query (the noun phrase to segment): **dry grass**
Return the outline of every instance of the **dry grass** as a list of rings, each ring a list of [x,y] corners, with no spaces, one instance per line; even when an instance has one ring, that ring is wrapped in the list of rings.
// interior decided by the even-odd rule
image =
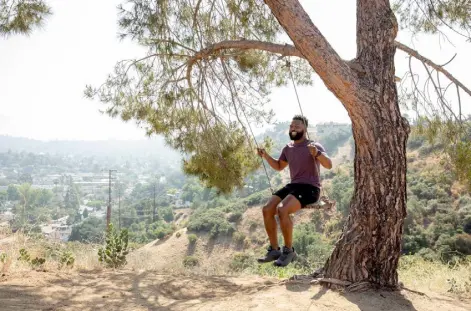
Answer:
[[[466,298],[471,298],[471,258],[464,263],[454,266],[449,266],[439,262],[433,262],[427,261],[418,256],[403,256],[401,260],[399,271],[399,278],[407,288],[423,292],[433,292],[435,293],[453,295]]]
[[[37,257],[46,259],[45,264],[35,268],[40,268],[49,271],[54,271],[59,269],[68,270],[74,269],[81,270],[94,270],[101,269],[101,264],[99,263],[97,254],[98,246],[94,245],[77,243],[78,242],[60,243],[56,243],[43,239],[29,237],[21,233],[16,233],[0,240],[0,252],[4,258],[0,265],[0,271],[5,274],[8,273],[26,271],[31,270],[31,265],[19,258],[21,249],[25,249],[32,260]],[[75,260],[73,267],[60,267],[60,255],[66,251],[70,252]]]
[[[294,274],[307,273],[292,266],[285,269],[275,269],[270,265],[257,265],[254,260],[258,255],[258,248],[251,248],[237,251],[230,239],[211,242],[204,237],[200,236],[194,249],[189,246],[186,229],[182,229],[178,238],[175,233],[169,239],[155,243],[151,243],[129,254],[127,268],[136,271],[153,271],[175,275],[223,276],[246,275],[258,275],[282,278],[286,278]],[[42,239],[37,240],[18,233],[0,240],[0,254],[5,253],[6,257],[0,264],[0,274],[14,274],[33,270],[30,265],[18,259],[22,248],[26,249],[32,258],[41,257],[46,259],[46,263],[41,268],[48,271],[61,271],[65,273],[71,270],[93,270],[97,272],[105,270],[98,261],[97,250],[99,246],[76,243],[55,243]],[[445,265],[439,262],[433,262],[427,261],[418,256],[403,256],[400,263],[399,278],[407,288],[426,293],[432,293],[465,298],[471,298],[471,257],[467,262],[454,266]],[[250,261],[248,268],[238,272],[233,271],[230,265],[236,253],[246,253]],[[70,251],[76,260],[73,268],[59,268],[59,255],[64,250]],[[183,262],[186,256],[193,256],[198,258],[198,264],[193,267],[184,267]]]

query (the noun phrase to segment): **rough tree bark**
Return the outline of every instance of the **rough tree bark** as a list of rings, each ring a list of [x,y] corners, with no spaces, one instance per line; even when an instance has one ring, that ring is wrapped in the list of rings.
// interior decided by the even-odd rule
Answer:
[[[404,219],[406,215],[406,143],[409,131],[408,123],[400,114],[394,72],[395,39],[398,29],[397,23],[388,0],[357,0],[357,58],[349,63],[342,60],[321,34],[297,0],[264,0],[297,47],[328,87],[344,105],[351,119],[355,146],[354,177],[355,189],[350,208],[350,213],[343,232],[324,268],[324,277],[344,281],[353,288],[373,285],[385,288],[396,288],[398,284],[397,267],[400,254]]]

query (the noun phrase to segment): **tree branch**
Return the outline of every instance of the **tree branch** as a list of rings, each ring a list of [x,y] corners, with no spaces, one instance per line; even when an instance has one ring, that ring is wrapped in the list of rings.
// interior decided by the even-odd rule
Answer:
[[[441,66],[436,64],[429,59],[425,57],[420,54],[415,50],[397,41],[395,43],[396,47],[404,52],[426,64],[445,75],[448,79],[454,83],[469,95],[471,96],[471,90],[469,89],[465,86],[450,73],[444,68]]]
[[[212,55],[222,50],[230,49],[247,50],[257,50],[269,52],[283,56],[293,56],[297,57],[304,58],[303,56],[294,46],[286,44],[284,45],[261,41],[249,40],[241,39],[243,40],[232,40],[222,41],[211,45],[207,47],[202,50],[195,53],[187,62],[187,77],[188,81],[190,78],[192,67],[199,60],[207,58]]]
[[[346,107],[353,102],[362,102],[358,84],[358,80],[354,72],[349,66],[336,52],[313,23],[304,9],[298,0],[264,0],[280,24],[294,43],[295,47],[300,51],[309,62],[311,66],[324,82],[328,89],[332,91]]]

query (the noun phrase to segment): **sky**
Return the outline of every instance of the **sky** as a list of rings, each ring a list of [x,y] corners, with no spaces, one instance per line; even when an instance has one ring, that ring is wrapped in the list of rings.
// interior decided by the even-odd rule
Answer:
[[[0,135],[18,136],[42,140],[92,140],[123,139],[128,140],[145,139],[145,133],[132,122],[125,123],[119,119],[113,119],[99,112],[100,104],[84,98],[83,93],[86,84],[98,85],[104,81],[117,62],[124,59],[136,58],[145,55],[145,50],[130,41],[120,41],[117,37],[117,6],[122,0],[97,1],[93,0],[49,0],[53,13],[43,28],[35,31],[29,36],[18,35],[7,38],[0,38]],[[356,8],[355,1],[335,0],[305,0],[301,2],[315,24],[343,59],[353,59],[356,53],[355,18]],[[471,86],[471,60],[465,56],[471,54],[471,44],[450,33],[454,46],[432,35],[423,35],[413,38],[408,32],[400,31],[397,40],[418,50],[425,56],[440,64],[446,62],[457,52],[456,59],[446,68],[466,85]],[[350,123],[348,115],[342,105],[315,74],[313,87],[298,87],[303,111],[312,124],[331,121],[345,123]],[[293,87],[276,89],[272,92],[270,107],[275,110],[275,121],[288,121],[299,109]],[[407,55],[397,50],[396,59],[396,75],[402,77],[408,68]],[[467,101],[467,109],[471,110],[471,104],[463,92],[461,97]]]

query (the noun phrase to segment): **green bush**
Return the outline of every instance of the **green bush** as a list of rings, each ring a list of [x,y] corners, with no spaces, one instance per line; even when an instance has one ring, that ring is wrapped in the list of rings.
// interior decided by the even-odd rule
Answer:
[[[242,213],[241,211],[237,211],[232,213],[227,217],[229,218],[227,218],[229,222],[235,222],[239,221],[242,217]]]
[[[123,266],[127,264],[126,257],[128,253],[128,233],[127,229],[122,229],[118,234],[114,228],[112,224],[110,224],[107,231],[105,243],[106,245],[98,250],[99,261],[103,263],[108,267],[113,268],[118,268]]]
[[[181,234],[181,232],[177,232],[176,235],[177,238],[180,238]]]
[[[204,210],[200,209],[195,213],[191,216],[188,225],[188,229],[192,231],[201,232],[210,232],[211,237],[215,237],[221,234],[227,235],[232,233],[235,229],[227,220],[224,213],[222,211],[215,209]]]
[[[417,256],[418,255],[425,259],[425,260],[433,262],[439,260],[439,255],[431,249],[429,248],[422,248],[417,252]]]
[[[264,191],[259,191],[261,192],[254,193],[244,199],[244,201],[248,206],[252,206],[264,203],[269,199],[269,195]]]
[[[188,236],[188,240],[190,245],[194,245],[195,244],[197,240],[197,236],[194,234],[189,234]]]
[[[251,267],[255,264],[255,262],[252,257],[247,254],[242,253],[238,253],[234,255],[230,264],[230,268],[234,271],[242,271],[247,269]]]
[[[193,256],[186,256],[183,260],[183,265],[186,267],[193,267],[198,265],[199,263],[199,259],[197,257]]]
[[[37,258],[32,259],[30,263],[33,268],[38,268],[42,267],[45,263],[46,262],[45,258],[35,257]]]
[[[68,267],[73,267],[75,261],[75,257],[73,255],[70,251],[65,251],[61,253],[59,260],[59,267],[61,268],[65,266]]]
[[[239,245],[243,245],[245,241],[246,237],[246,235],[244,233],[240,232],[234,232],[232,236],[232,238],[235,244]]]
[[[20,261],[23,261],[29,263],[31,259],[31,258],[29,254],[26,249],[23,248],[19,250],[20,256],[19,258],[18,256],[18,260]]]
[[[295,227],[293,234],[293,246],[298,254],[303,257],[304,257],[309,261],[319,263],[325,262],[330,254],[333,248],[332,242],[329,241],[320,234],[312,230],[312,224],[302,224]]]

